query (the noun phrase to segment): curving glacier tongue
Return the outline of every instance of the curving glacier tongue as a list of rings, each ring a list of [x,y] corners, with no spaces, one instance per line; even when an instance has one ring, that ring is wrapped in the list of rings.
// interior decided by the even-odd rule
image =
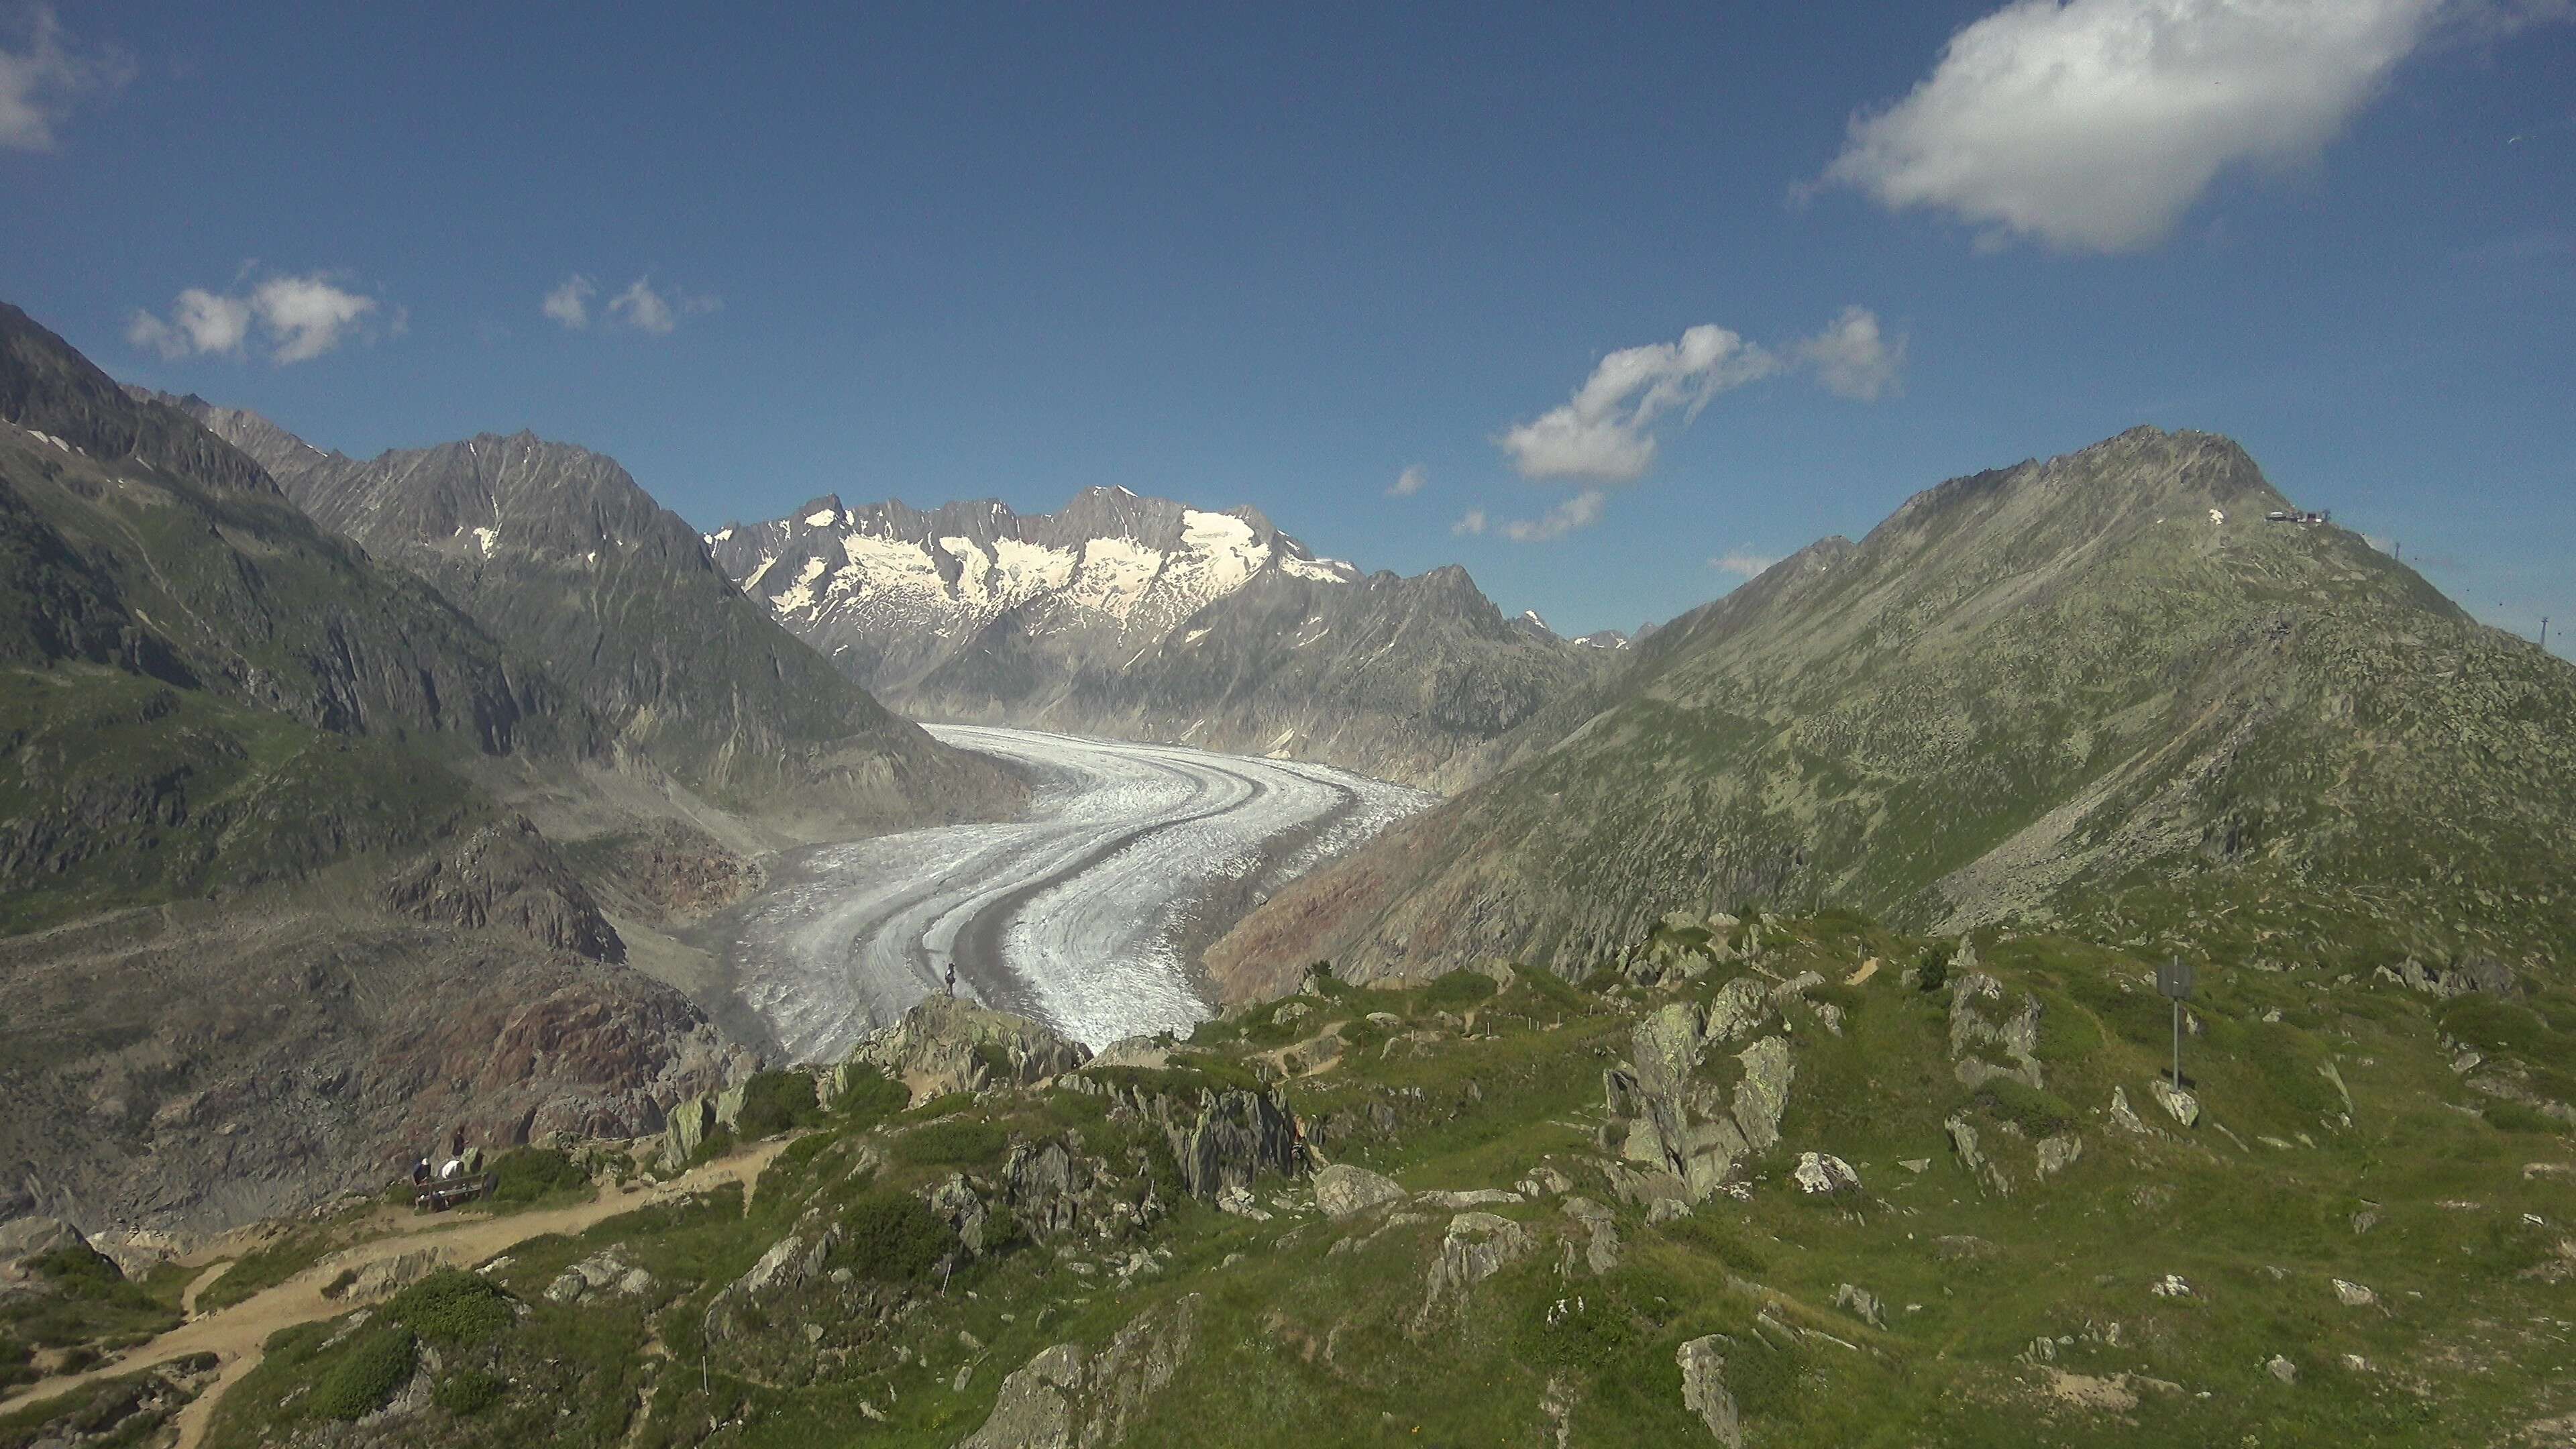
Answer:
[[[938,985],[953,962],[963,993],[1037,1018],[1095,1047],[1123,1037],[1188,1026],[1211,1015],[1189,951],[1216,900],[1276,886],[1434,801],[1425,793],[1309,764],[991,727],[932,726],[944,742],[1011,761],[1039,782],[1030,819],[1012,824],[942,827],[819,849],[795,861],[744,918],[728,954],[737,992],[796,1060],[830,1060]]]

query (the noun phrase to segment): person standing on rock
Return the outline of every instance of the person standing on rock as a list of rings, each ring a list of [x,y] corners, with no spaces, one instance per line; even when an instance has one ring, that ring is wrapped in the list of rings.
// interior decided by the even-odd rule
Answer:
[[[945,991],[947,996],[953,999],[956,993],[956,971],[952,960],[947,966],[945,973]]]

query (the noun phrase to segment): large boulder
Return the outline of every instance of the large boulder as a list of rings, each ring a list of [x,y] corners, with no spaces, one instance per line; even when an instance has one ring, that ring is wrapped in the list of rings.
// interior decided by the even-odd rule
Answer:
[[[1380,1174],[1349,1164],[1333,1164],[1320,1169],[1314,1176],[1314,1190],[1318,1208],[1335,1221],[1345,1220],[1375,1207],[1402,1200],[1406,1194],[1394,1181]]]

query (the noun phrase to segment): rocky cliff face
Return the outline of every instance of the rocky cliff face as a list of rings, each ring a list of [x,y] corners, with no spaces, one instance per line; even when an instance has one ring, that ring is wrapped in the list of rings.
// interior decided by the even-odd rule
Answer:
[[[2471,621],[2419,578],[2342,530],[2266,521],[2286,504],[2241,449],[2221,437],[2140,429],[2069,456],[1954,480],[1914,498],[1858,545],[1829,539],[1639,642],[1614,683],[1560,702],[1487,748],[1497,778],[1285,892],[1211,952],[1211,966],[1238,991],[1278,990],[1317,955],[1358,974],[1414,974],[1492,956],[1583,973],[1675,908],[1707,912],[1748,900],[1839,903],[1946,930],[2003,920],[2076,922],[2111,939],[2207,943],[2260,959],[2348,955],[2365,934],[2435,957],[2478,950],[2535,966],[2570,939],[2569,848],[2552,819],[2576,793],[2576,669]]]
[[[260,416],[188,399],[181,406],[267,465],[288,495],[321,523],[432,583],[486,630],[540,664],[604,721],[621,753],[650,762],[716,802],[811,838],[1004,813],[1022,797],[1017,783],[983,760],[947,749],[880,706],[736,591],[689,525],[659,505],[611,458],[525,433],[388,452],[366,461],[317,450]]]
[[[1018,516],[994,501],[951,504],[928,514],[896,502],[851,508],[828,496],[779,521],[730,525],[707,538],[719,566],[782,622],[874,692],[926,717],[1043,727],[1322,761],[1388,778],[1428,781],[1457,753],[1510,729],[1550,699],[1602,670],[1613,651],[1579,647],[1526,620],[1506,620],[1457,567],[1408,579],[1318,557],[1251,508],[1216,514],[1116,489],[1093,488],[1053,515]]]

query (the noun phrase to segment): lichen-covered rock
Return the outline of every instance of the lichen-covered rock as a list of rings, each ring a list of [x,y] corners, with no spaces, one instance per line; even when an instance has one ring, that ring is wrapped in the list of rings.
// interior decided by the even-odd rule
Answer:
[[[569,1266],[545,1289],[545,1297],[551,1302],[562,1304],[576,1302],[595,1295],[609,1295],[638,1298],[651,1294],[657,1282],[648,1271],[627,1261],[617,1248],[613,1246]]]
[[[1375,1207],[1402,1200],[1407,1194],[1394,1181],[1380,1174],[1349,1164],[1333,1164],[1318,1171],[1313,1181],[1317,1207],[1334,1221],[1344,1220]]]
[[[1886,1328],[1884,1304],[1876,1295],[1853,1284],[1838,1284],[1834,1300],[1837,1307],[1845,1308],[1863,1321],[1874,1327]]]
[[[2196,1097],[2192,1093],[2177,1087],[2160,1077],[2150,1082],[2150,1090],[2155,1099],[2175,1121],[2187,1129],[2196,1125],[2200,1110]]]
[[[2123,1130],[2139,1135],[2148,1135],[2151,1131],[2135,1112],[2123,1088],[2115,1085],[2111,1098],[2110,1113],[2115,1124]]]
[[[1726,1356],[1733,1343],[1723,1335],[1711,1335],[1681,1343],[1676,1356],[1682,1374],[1684,1407],[1699,1416],[1715,1440],[1728,1449],[1740,1449],[1744,1442],[1739,1409],[1726,1384]]]
[[[1794,1067],[1787,1041],[1776,1036],[1763,1038],[1738,1055],[1744,1073],[1735,1094],[1732,1115],[1751,1151],[1764,1151],[1779,1141],[1779,1124],[1786,1111]]]
[[[2038,1090],[2044,1083],[2036,1054],[2042,1008],[2036,996],[2024,993],[2018,1006],[2004,1015],[2005,992],[2000,980],[1982,972],[1969,972],[1953,977],[1949,1030],[1950,1051],[1958,1080],[1971,1089],[1997,1077],[2010,1077]],[[2000,1064],[1987,1053],[1999,1054],[2007,1060]]]
[[[707,1320],[714,1338],[736,1337],[742,1330],[741,1309],[762,1306],[816,1279],[822,1272],[825,1261],[839,1241],[839,1228],[830,1226],[815,1234],[793,1233],[777,1242],[741,1277],[717,1294],[707,1310]]]
[[[1463,1297],[1470,1289],[1530,1252],[1535,1242],[1527,1229],[1515,1221],[1488,1212],[1472,1211],[1453,1215],[1430,1274],[1424,1305],[1414,1320],[1417,1333],[1428,1326],[1444,1305]]]
[[[1608,1208],[1580,1196],[1565,1198],[1562,1208],[1582,1229],[1587,1240],[1582,1250],[1581,1260],[1595,1276],[1607,1274],[1617,1267],[1622,1249],[1613,1214]],[[1568,1265],[1575,1261],[1575,1243],[1569,1239],[1567,1246]]]
[[[1953,1116],[1944,1123],[1945,1129],[1961,1162],[1982,1185],[2001,1196],[2010,1196],[2013,1190],[2012,1182],[2002,1167],[1984,1152],[1977,1130],[1962,1117]]]
[[[2082,1138],[2071,1132],[2056,1135],[2043,1139],[2036,1144],[2036,1174],[2043,1179],[2057,1175],[2073,1165],[2082,1155]]]
[[[1862,1185],[1857,1173],[1847,1162],[1828,1154],[1805,1152],[1793,1170],[1792,1179],[1803,1193],[1810,1195],[1837,1196],[1859,1192]]]
[[[958,1449],[1103,1449],[1122,1440],[1128,1426],[1172,1380],[1195,1346],[1202,1298],[1190,1293],[1165,1310],[1150,1311],[1133,1320],[1095,1355],[1070,1342],[1047,1348],[1005,1379],[990,1416]]]

